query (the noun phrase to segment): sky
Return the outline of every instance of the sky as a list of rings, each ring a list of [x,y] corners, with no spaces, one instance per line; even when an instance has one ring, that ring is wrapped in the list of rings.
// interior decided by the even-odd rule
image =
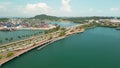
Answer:
[[[65,16],[70,17],[68,16],[72,17],[81,16],[79,17],[84,16],[120,16],[120,0],[0,0],[0,17],[32,17],[36,15],[45,14],[55,16]]]

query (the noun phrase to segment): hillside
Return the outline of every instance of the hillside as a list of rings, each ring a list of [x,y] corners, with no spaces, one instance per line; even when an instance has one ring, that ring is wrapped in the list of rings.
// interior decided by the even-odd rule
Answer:
[[[60,17],[46,15],[44,14],[40,15],[36,15],[35,17],[32,18],[37,19],[38,19],[45,20],[43,19],[48,20],[56,21],[61,18],[58,18]]]

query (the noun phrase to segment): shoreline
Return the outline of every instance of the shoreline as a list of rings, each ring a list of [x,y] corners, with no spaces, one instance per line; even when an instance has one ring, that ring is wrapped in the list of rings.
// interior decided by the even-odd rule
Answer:
[[[6,63],[13,59],[18,57],[23,54],[35,48],[40,47],[40,46],[53,40],[54,40],[54,42],[60,39],[64,38],[66,37],[60,37],[55,40],[54,39],[48,40],[43,41],[39,43],[34,46],[21,50],[16,51],[18,52],[14,51],[16,53],[11,57],[9,57],[2,60],[0,60],[0,66],[1,66]]]
[[[68,36],[64,36],[56,39],[54,39],[48,42],[48,44],[45,43],[45,45],[43,44],[42,46],[38,46],[37,50],[40,50],[45,47],[52,43],[53,43],[62,39],[66,38]]]
[[[79,30],[77,30],[73,32],[67,33],[66,35],[59,37],[48,40],[44,40],[38,43],[33,46],[29,47],[28,48],[16,51],[13,51],[16,53],[11,57],[5,58],[0,60],[0,66],[1,66],[6,63],[13,59],[18,57],[23,54],[33,49],[41,46],[41,47],[44,48],[45,47],[47,46],[48,45],[45,46],[44,45],[42,44],[49,43],[50,42],[54,42],[67,37],[68,36],[73,35],[71,34],[81,33],[85,31],[85,29],[82,29],[78,31]],[[44,46],[44,47],[43,47],[42,46],[43,45]]]

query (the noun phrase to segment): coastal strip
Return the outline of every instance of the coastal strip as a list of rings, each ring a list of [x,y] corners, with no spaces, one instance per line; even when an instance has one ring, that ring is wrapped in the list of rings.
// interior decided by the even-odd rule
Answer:
[[[49,42],[54,41],[54,42],[60,39],[62,39],[66,37],[64,36],[62,37],[60,37],[56,39],[46,40],[39,43],[34,46],[28,48],[23,50],[17,51],[15,52],[14,56],[7,58],[4,59],[0,61],[0,66],[1,66],[7,62],[17,57],[18,57],[23,54],[31,50],[44,44]]]
[[[77,33],[85,32],[83,31],[86,29],[79,29],[81,30],[76,30],[72,32],[68,32],[63,36],[51,39],[44,40],[38,43],[33,46],[29,47],[28,48],[16,51],[15,50],[15,54],[11,57],[5,58],[1,60],[0,61],[0,66],[1,66],[7,62],[17,57],[18,57],[23,54],[37,47],[41,46],[46,43],[53,42],[54,42],[61,39],[65,38],[70,35]],[[44,45],[42,48],[45,47]],[[47,45],[46,44],[46,46],[47,46]]]

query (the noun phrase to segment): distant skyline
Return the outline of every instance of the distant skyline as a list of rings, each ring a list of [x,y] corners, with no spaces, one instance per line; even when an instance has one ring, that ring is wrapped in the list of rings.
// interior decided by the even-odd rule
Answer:
[[[65,16],[69,17],[70,15],[70,17],[81,16],[120,16],[120,0],[0,0],[0,17],[32,17],[36,15],[45,14],[55,16]]]

